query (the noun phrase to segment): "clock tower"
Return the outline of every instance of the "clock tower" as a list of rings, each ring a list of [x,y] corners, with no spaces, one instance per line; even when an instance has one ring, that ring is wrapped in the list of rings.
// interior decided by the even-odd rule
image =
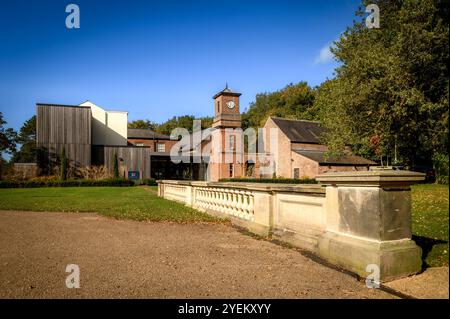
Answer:
[[[214,95],[215,114],[213,122],[212,127],[223,127],[234,128],[241,127],[241,117],[239,109],[239,96],[242,94],[232,91],[226,84],[226,88]]]
[[[242,148],[243,150],[242,140],[241,117],[239,109],[239,98],[241,94],[232,90],[227,85],[223,90],[214,95],[214,104],[215,114],[212,126],[213,130],[211,136],[211,146],[210,150],[211,154],[209,168],[209,181],[217,181],[223,178],[230,178],[242,176]]]

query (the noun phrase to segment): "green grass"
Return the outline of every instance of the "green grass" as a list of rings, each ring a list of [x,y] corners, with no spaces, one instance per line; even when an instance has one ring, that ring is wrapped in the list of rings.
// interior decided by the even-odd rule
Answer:
[[[449,191],[447,185],[428,184],[412,185],[412,197],[413,201],[412,208],[412,224],[413,238],[418,245],[422,247],[423,253],[424,267],[448,266],[448,255],[449,247],[448,243],[449,235],[449,216],[448,212],[449,206]]]
[[[9,189],[0,189],[0,209],[11,210],[45,211],[66,212],[95,212],[105,216],[121,219],[126,219],[156,221],[193,222],[216,222],[221,220],[188,207],[182,204],[157,197],[154,193],[144,187],[67,187],[61,188],[55,187],[53,188]],[[152,190],[157,189],[153,186]]]

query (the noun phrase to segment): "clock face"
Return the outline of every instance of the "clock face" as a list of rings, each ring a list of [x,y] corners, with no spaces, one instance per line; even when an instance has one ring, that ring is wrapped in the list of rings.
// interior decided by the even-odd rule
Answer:
[[[228,108],[232,109],[236,106],[235,105],[234,101],[231,101],[231,100],[226,103],[226,104]]]

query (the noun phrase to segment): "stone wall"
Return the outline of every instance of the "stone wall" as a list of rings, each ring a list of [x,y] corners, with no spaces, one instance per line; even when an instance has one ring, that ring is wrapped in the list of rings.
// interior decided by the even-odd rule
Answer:
[[[23,179],[27,179],[32,178],[38,176],[39,172],[39,171],[38,167],[36,163],[14,163],[14,170],[15,176]]]
[[[164,180],[158,182],[158,196],[184,203],[189,206],[213,215],[229,217],[233,223],[259,235],[272,237],[310,251],[335,264],[367,278],[374,265],[378,267],[380,281],[387,281],[417,273],[421,270],[421,250],[411,239],[411,199],[410,184],[423,180],[425,174],[403,171],[368,171],[364,172],[343,172],[323,174],[316,177],[323,185],[310,185],[241,183],[170,181]]]

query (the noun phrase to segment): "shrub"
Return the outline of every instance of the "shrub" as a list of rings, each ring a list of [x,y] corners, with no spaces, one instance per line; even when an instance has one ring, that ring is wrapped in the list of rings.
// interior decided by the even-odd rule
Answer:
[[[436,182],[439,184],[448,184],[449,182],[449,155],[447,154],[435,154],[433,157],[433,165],[435,170]]]
[[[43,182],[56,181],[60,180],[59,176],[57,175],[43,175],[45,176],[40,176],[34,177],[29,179],[29,181],[38,182]]]
[[[53,179],[45,180],[37,180],[15,181],[12,180],[8,181],[0,181],[0,188],[24,188],[47,187],[73,187],[106,186],[115,186],[120,187],[133,186],[135,185],[133,181],[119,178],[117,179],[113,179],[93,180],[89,179],[69,180],[57,180]]]
[[[314,179],[305,177],[305,178],[296,179],[292,178],[234,178],[220,179],[220,182],[236,182],[257,183],[275,183],[296,184],[315,184],[318,182]]]
[[[113,178],[112,177],[112,175],[109,171],[106,166],[85,166],[87,167],[82,167],[78,169],[78,175],[83,178],[86,179],[100,180]]]
[[[144,185],[153,186],[157,186],[156,180],[152,178],[145,178],[142,180],[142,184]]]

